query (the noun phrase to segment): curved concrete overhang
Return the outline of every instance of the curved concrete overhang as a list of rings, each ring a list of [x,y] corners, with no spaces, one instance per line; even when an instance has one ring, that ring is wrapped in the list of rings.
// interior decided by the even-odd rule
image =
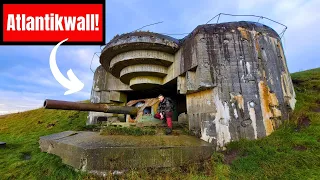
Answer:
[[[138,90],[146,89],[150,89],[159,85],[162,85],[163,79],[161,77],[147,76],[139,76],[131,79],[129,83],[130,88]]]
[[[160,77],[162,78],[166,76],[167,74],[167,68],[163,66],[151,64],[137,64],[139,65],[128,66],[122,69],[120,73],[120,80],[126,84],[129,84],[130,80],[135,77],[144,76]]]
[[[119,74],[115,74],[111,71],[110,62],[114,57],[120,54],[131,51],[138,50],[149,50],[167,53],[170,54],[174,54],[179,48],[179,40],[171,37],[156,33],[150,32],[131,32],[133,33],[128,33],[120,35],[115,36],[104,48],[101,53],[100,62],[105,69],[110,72],[117,77],[119,77]]]
[[[142,64],[157,65],[161,66],[168,67],[174,62],[174,55],[165,52],[161,52],[152,50],[133,50],[116,55],[110,62],[109,67],[110,71],[114,76],[118,77],[122,76],[120,74],[122,69],[127,67],[129,66],[133,66]]]

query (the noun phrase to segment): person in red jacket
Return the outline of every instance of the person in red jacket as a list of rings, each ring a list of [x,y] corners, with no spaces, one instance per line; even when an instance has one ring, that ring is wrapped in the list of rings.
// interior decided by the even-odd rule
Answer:
[[[166,120],[167,124],[166,135],[171,134],[172,132],[172,123],[173,109],[173,105],[172,100],[168,97],[164,97],[164,96],[160,94],[158,97],[159,101],[160,101],[157,112],[154,116],[156,118],[162,120]]]

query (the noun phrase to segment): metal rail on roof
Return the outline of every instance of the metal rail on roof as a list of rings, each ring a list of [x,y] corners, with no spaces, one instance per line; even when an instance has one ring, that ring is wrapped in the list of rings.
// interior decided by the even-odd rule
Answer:
[[[213,19],[217,18],[217,22],[215,23],[219,23],[220,17],[221,15],[234,16],[238,16],[251,17],[255,17],[260,18],[256,21],[259,22],[261,18],[262,19],[266,19],[270,21],[278,24],[282,26],[284,26],[284,27],[283,31],[279,34],[281,40],[284,34],[287,29],[287,26],[281,23],[271,19],[263,16],[251,15],[241,15],[231,14],[223,13],[219,13],[208,21],[207,21],[206,25],[207,24],[213,20]]]

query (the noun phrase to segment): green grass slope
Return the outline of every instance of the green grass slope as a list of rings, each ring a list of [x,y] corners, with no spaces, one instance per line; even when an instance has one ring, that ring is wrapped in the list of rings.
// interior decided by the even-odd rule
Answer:
[[[83,112],[69,111],[61,111],[53,110],[38,109],[30,111],[0,117],[0,141],[3,141],[7,143],[7,148],[3,149],[0,149],[0,179],[73,179],[78,178],[82,175],[75,172],[70,168],[62,164],[61,160],[53,155],[40,152],[38,141],[40,136],[42,136],[67,130],[79,130],[84,128],[87,113]]]
[[[301,72],[292,74],[292,78],[294,83],[297,96],[297,101],[296,108],[289,121],[284,123],[282,127],[269,136],[259,140],[252,141],[242,140],[239,142],[234,142],[227,146],[227,152],[215,152],[210,160],[199,165],[189,165],[185,167],[169,169],[156,170],[152,169],[136,171],[132,170],[121,176],[118,176],[119,179],[320,179],[320,68]],[[59,157],[53,155],[40,152],[38,141],[40,136],[42,136],[67,130],[84,130],[87,112],[36,109],[35,110],[3,116],[0,116],[0,141],[7,142],[7,148],[0,150],[0,179],[95,179],[99,177],[77,172],[62,163]],[[105,179],[110,179],[115,178],[109,173]]]

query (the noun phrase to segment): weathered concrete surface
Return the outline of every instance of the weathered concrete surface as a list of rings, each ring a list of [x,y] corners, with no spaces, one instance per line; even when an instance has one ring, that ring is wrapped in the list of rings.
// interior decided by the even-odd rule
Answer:
[[[102,120],[107,121],[109,117],[111,117],[114,115],[111,113],[106,113],[98,112],[94,112],[90,111],[88,114],[87,118],[86,125],[93,125],[98,124],[99,120]]]
[[[125,94],[118,91],[129,91],[131,90],[129,86],[123,83],[105,70],[102,66],[99,66],[96,70],[94,74],[93,82],[90,99],[91,103],[102,103],[116,105],[125,105],[127,99]],[[97,124],[100,118],[100,120],[106,120],[110,117],[114,117],[117,116],[119,117],[119,121],[125,121],[125,116],[123,115],[118,115],[110,113],[94,112],[89,112],[88,118],[86,124],[89,125]]]
[[[181,113],[178,117],[178,123],[183,126],[188,126],[189,123],[187,114],[185,113]]]
[[[128,66],[122,69],[120,73],[120,80],[125,83],[128,84],[132,78],[142,76],[146,76],[157,77],[161,78],[161,79],[167,75],[167,67],[162,66],[158,65],[146,64],[138,64],[140,65],[136,65]]]
[[[114,88],[115,91],[131,91],[162,87],[176,80],[177,91],[171,94],[179,93],[186,95],[187,107],[187,114],[190,130],[202,139],[214,144],[219,148],[232,141],[236,141],[242,138],[257,139],[271,134],[284,120],[288,119],[288,113],[294,109],[295,103],[295,94],[287,65],[280,38],[273,29],[260,23],[243,21],[226,23],[200,25],[185,38],[178,40],[155,33],[145,32],[130,33],[115,37],[103,50],[100,60],[103,66],[116,82],[120,82],[128,89],[124,90]],[[150,75],[146,68],[141,68],[150,65]],[[158,66],[157,70],[151,66]],[[145,64],[138,68],[139,64]]]
[[[104,91],[129,91],[131,90],[129,86],[123,83],[117,78],[115,77],[104,69],[104,67],[100,66],[95,70],[93,81],[92,90],[93,91],[97,92]]]
[[[95,173],[102,173],[108,170],[120,170],[133,168],[160,167],[173,167],[182,165],[207,159],[210,157],[214,149],[212,145],[206,142],[191,136],[182,135],[178,136],[165,136],[161,135],[155,136],[103,136],[96,132],[83,132],[67,131],[47,136],[41,137],[39,141],[40,145],[41,151],[56,155],[60,157],[64,163],[80,170]]]
[[[100,58],[100,62],[105,69],[115,77],[120,79],[124,84],[129,85],[130,88],[135,90],[151,88],[163,84],[163,79],[167,74],[167,68],[174,62],[174,54],[179,48],[179,41],[171,37],[155,33],[147,32],[134,32],[117,36],[110,41],[103,50]]]
[[[185,76],[185,82],[181,81],[184,87],[182,92],[187,94],[187,110],[190,123],[190,128],[203,139],[217,145],[217,147],[222,147],[227,143],[238,140],[241,138],[254,139],[260,138],[270,134],[280,125],[283,120],[288,119],[288,112],[294,108],[295,100],[295,95],[283,52],[280,39],[276,32],[270,28],[259,23],[247,22],[234,22],[230,23],[225,23],[199,26],[180,44],[182,53],[180,64],[180,68],[181,72],[186,72],[193,68],[194,64],[197,64],[195,77],[190,78],[189,83],[187,73]],[[201,96],[202,89],[212,89],[211,96]],[[208,103],[208,108],[203,105]],[[201,92],[191,92],[195,90]],[[196,114],[193,109],[197,110]]]
[[[120,35],[118,35],[111,40],[105,47],[102,51],[101,57],[100,58],[100,62],[105,68],[108,72],[110,69],[110,61],[117,55],[126,52],[134,50],[153,50],[173,54],[178,50],[179,46],[179,41],[171,37],[160,34],[148,32],[134,32]]]
[[[137,90],[144,89],[150,89],[158,85],[162,85],[163,81],[163,79],[159,77],[151,76],[139,76],[132,78],[129,83],[131,89],[132,88]]]
[[[116,77],[120,77],[120,71],[124,68],[133,65],[147,64],[150,65],[154,64],[155,65],[167,67],[171,65],[174,61],[174,55],[165,52],[150,50],[134,50],[132,51],[124,52],[114,57],[110,62],[109,68],[114,76]]]

